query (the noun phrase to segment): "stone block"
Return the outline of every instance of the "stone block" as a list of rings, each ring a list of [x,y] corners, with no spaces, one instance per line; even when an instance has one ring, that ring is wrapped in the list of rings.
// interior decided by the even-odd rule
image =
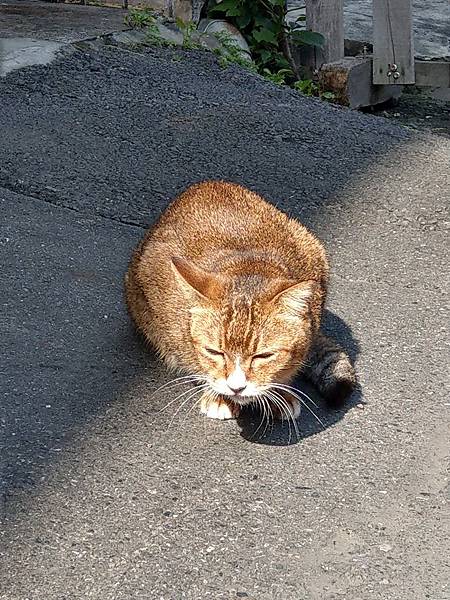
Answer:
[[[221,19],[202,19],[199,23],[198,27],[199,31],[209,34],[208,37],[216,40],[218,46],[221,46],[214,34],[225,34],[230,41],[240,50],[240,53],[243,59],[251,62],[252,60],[250,49],[244,37],[238,29],[230,23]]]
[[[188,22],[193,21],[197,24],[200,19],[202,10],[207,0],[143,0],[142,4],[153,8],[162,15],[171,19],[180,19],[187,23]]]
[[[325,90],[333,92],[338,103],[355,109],[373,106],[392,100],[398,99],[402,91],[402,86],[394,85],[373,85],[372,80],[372,57],[367,55],[362,57],[347,57],[335,62],[324,64],[318,72],[320,86]]]

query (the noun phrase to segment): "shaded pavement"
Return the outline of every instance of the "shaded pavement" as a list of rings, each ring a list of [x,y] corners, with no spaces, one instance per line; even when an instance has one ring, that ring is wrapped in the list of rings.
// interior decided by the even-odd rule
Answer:
[[[1,321],[2,391],[0,431],[1,488],[0,599],[124,599],[362,599],[447,599],[449,550],[446,465],[448,449],[448,400],[447,349],[449,140],[404,130],[385,120],[340,109],[275,86],[236,68],[222,70],[208,53],[152,49],[144,55],[105,49],[98,53],[77,51],[53,64],[16,71],[0,81]],[[307,410],[300,421],[301,438],[290,443],[285,428],[276,427],[262,439],[249,436],[259,417],[251,413],[243,423],[207,421],[187,406],[172,420],[175,404],[160,412],[175,396],[169,389],[150,398],[152,391],[170,378],[133,333],[122,303],[122,279],[132,247],[172,197],[190,183],[208,178],[225,178],[245,184],[304,221],[323,239],[331,258],[333,274],[327,324],[356,357],[362,392],[339,412],[320,406],[321,429]]]

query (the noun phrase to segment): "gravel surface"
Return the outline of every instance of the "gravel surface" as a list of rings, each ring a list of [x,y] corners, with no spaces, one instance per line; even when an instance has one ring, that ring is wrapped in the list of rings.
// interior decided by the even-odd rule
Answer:
[[[273,85],[236,68],[221,70],[209,54],[155,49],[143,55],[107,50],[97,53],[77,52],[47,67],[33,67],[10,74],[0,82],[0,156],[2,337],[2,408],[0,424],[2,503],[0,600],[256,599],[447,600],[449,546],[446,465],[448,450],[448,311],[448,217],[450,140],[417,133],[380,118],[337,108]],[[306,410],[300,421],[301,438],[290,440],[286,428],[276,427],[262,438],[251,438],[259,417],[251,413],[238,422],[209,422],[186,407],[174,418],[173,392],[164,389],[152,399],[151,392],[170,378],[133,333],[123,307],[122,278],[132,247],[173,195],[191,182],[213,177],[238,181],[263,194],[306,223],[324,240],[332,261],[333,277],[327,324],[355,357],[362,389],[342,410],[318,409],[324,430]]]

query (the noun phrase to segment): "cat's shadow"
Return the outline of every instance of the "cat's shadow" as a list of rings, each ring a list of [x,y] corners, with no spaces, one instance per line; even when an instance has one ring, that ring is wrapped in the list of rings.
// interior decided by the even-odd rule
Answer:
[[[307,437],[321,433],[341,420],[347,412],[358,405],[363,405],[361,387],[357,388],[344,404],[332,407],[323,400],[313,386],[303,379],[299,378],[292,384],[310,396],[311,401],[305,399],[301,414],[295,424],[284,421],[274,421],[265,419],[261,412],[255,409],[249,409],[242,411],[238,419],[238,424],[241,429],[241,436],[251,442],[266,445],[283,446],[297,444]],[[325,332],[336,339],[350,356],[352,362],[356,362],[359,352],[359,344],[352,334],[350,327],[339,317],[327,309],[324,318],[323,328]]]

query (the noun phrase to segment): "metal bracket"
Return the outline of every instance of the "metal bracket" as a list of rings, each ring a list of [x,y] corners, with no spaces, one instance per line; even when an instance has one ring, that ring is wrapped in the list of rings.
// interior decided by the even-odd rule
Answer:
[[[398,71],[398,66],[394,63],[390,64],[388,64],[388,68],[387,77],[393,77],[394,80],[396,80],[400,77],[400,73]]]

